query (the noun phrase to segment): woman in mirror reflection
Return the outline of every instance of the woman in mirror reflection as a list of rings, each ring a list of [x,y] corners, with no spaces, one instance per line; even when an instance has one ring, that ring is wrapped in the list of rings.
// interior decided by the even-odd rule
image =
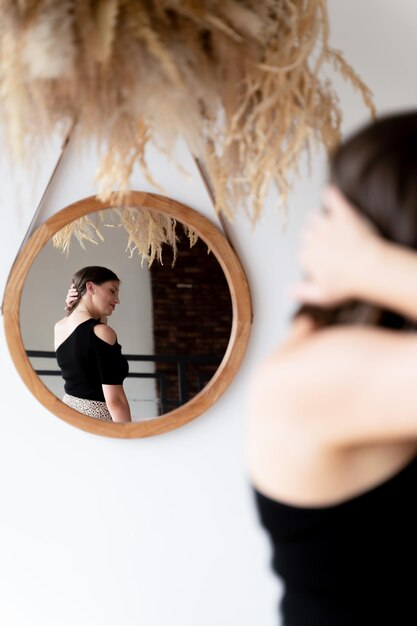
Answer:
[[[119,293],[120,281],[114,272],[104,267],[90,266],[77,271],[72,279],[74,296],[68,298],[67,315],[55,324],[54,335],[56,356],[65,384],[65,393],[63,402],[80,412],[97,419],[113,422],[131,422],[131,417],[129,405],[123,387],[123,382],[128,373],[128,362],[122,354],[115,331],[107,324],[107,318],[112,314],[119,302]]]
[[[292,322],[287,339],[254,374],[249,399],[249,448],[250,470],[261,520],[272,541],[274,569],[285,584],[280,606],[284,626],[312,626],[405,625],[417,623],[416,585],[417,545],[417,375],[417,129],[417,112],[387,116],[355,133],[334,152],[330,165],[330,183],[324,194],[324,210],[309,219],[302,241],[300,260],[306,278],[293,290],[301,305]]]

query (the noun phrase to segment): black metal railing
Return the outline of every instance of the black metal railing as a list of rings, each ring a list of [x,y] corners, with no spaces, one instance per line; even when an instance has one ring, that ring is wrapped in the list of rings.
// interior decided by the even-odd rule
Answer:
[[[128,378],[151,379],[156,380],[159,386],[159,398],[161,413],[163,414],[188,402],[189,381],[187,377],[187,366],[192,365],[197,367],[200,365],[212,365],[218,367],[223,357],[216,355],[196,355],[190,356],[178,355],[148,355],[124,354],[124,356],[129,362],[149,362],[167,364],[171,363],[176,365],[178,384],[178,401],[169,398],[169,375],[163,372],[129,372]],[[26,350],[26,353],[29,358],[39,358],[54,359],[57,369],[34,369],[38,376],[61,376],[61,372],[56,363],[56,356],[54,351],[32,350]],[[211,376],[207,376],[207,372],[201,375],[192,372],[197,381],[197,392],[204,388]]]

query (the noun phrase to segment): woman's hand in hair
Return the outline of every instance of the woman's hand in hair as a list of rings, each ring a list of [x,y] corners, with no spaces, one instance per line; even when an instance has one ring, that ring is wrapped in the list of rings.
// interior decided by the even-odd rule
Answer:
[[[300,261],[305,277],[301,282],[293,287],[292,294],[300,303],[326,307],[335,306],[344,301],[361,297],[367,286],[363,284],[369,268],[371,275],[377,260],[380,239],[372,225],[352,207],[336,187],[326,187],[323,194],[323,211],[312,216],[306,226],[301,240]]]
[[[65,310],[69,311],[78,298],[78,292],[74,286],[74,284],[71,284],[71,286],[68,291],[67,294],[65,301],[66,305]]]
[[[66,305],[65,310],[70,311],[72,307],[73,303],[75,303],[78,298],[78,294],[79,295],[77,290],[74,286],[74,284],[71,284],[71,286],[68,291],[67,293],[66,300],[65,299]],[[100,322],[104,324],[107,324],[108,320],[109,319],[105,316],[104,316],[100,318]]]

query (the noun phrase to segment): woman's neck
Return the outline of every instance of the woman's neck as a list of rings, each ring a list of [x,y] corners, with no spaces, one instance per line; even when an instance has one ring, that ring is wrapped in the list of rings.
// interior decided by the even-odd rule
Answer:
[[[87,315],[94,318],[100,317],[100,316],[91,304],[81,301],[80,303],[73,312],[74,313]]]

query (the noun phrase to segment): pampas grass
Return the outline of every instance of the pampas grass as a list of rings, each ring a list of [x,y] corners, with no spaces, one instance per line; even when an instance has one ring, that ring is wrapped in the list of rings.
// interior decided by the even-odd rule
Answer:
[[[98,213],[84,216],[73,221],[57,232],[52,238],[53,246],[59,249],[68,255],[70,250],[73,239],[77,240],[82,248],[85,249],[85,242],[87,241],[96,245],[105,239],[101,233],[98,220],[104,223],[104,212],[98,212]]]
[[[30,79],[35,81],[45,79],[57,79],[68,76],[72,71],[76,53],[74,37],[73,19],[70,0],[61,0],[61,2],[45,2],[31,16],[22,37],[22,59],[26,66],[27,73]]]
[[[339,140],[342,113],[338,97],[325,73],[326,66],[338,73],[358,91],[370,113],[375,114],[370,91],[340,52],[329,47],[327,0],[107,0],[0,0],[2,23],[0,27],[0,116],[7,130],[12,153],[18,157],[43,138],[75,121],[81,141],[97,140],[103,155],[97,174],[100,198],[123,201],[136,162],[147,172],[146,146],[152,141],[170,153],[177,137],[184,137],[194,155],[203,163],[214,191],[216,207],[231,219],[241,206],[254,221],[261,215],[269,187],[275,185],[285,203],[302,154],[321,144],[328,152]]]
[[[74,238],[84,250],[86,241],[96,245],[105,240],[104,231],[106,227],[114,228],[115,227],[124,228],[128,237],[126,249],[131,258],[135,253],[140,257],[142,266],[146,261],[148,268],[156,260],[163,265],[163,246],[169,246],[172,250],[172,267],[175,263],[177,254],[177,244],[178,238],[176,233],[177,223],[175,219],[163,213],[142,207],[133,207],[128,206],[121,208],[114,208],[104,209],[77,219],[58,231],[52,238],[53,246],[68,255]],[[198,239],[197,234],[184,224],[184,232],[189,239],[190,247],[194,246]]]

